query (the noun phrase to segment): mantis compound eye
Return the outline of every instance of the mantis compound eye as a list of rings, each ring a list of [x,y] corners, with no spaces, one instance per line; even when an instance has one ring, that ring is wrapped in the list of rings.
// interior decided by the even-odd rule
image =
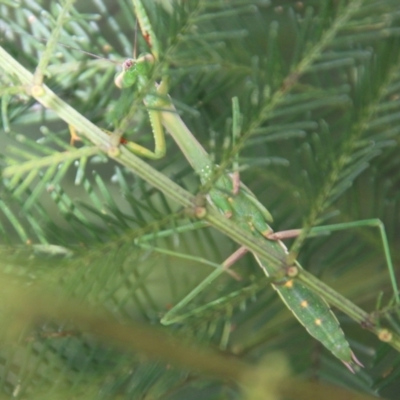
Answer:
[[[125,71],[129,69],[133,66],[134,66],[135,62],[133,59],[128,59],[124,61],[122,65],[124,71]]]

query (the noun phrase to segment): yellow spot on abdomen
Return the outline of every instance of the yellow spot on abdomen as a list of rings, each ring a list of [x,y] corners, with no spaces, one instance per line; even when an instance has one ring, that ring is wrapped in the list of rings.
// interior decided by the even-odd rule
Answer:
[[[317,326],[321,325],[322,324],[322,320],[321,319],[317,319],[314,321]]]
[[[293,280],[291,280],[287,281],[284,285],[284,287],[288,288],[292,288],[293,286]]]
[[[304,300],[300,303],[301,307],[306,308],[308,307],[308,302],[305,300]]]

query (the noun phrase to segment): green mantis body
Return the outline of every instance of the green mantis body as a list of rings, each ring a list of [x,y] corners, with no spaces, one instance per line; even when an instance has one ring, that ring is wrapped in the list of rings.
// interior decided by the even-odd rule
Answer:
[[[126,146],[136,154],[153,159],[162,158],[165,153],[164,135],[162,125],[167,129],[199,177],[203,185],[208,185],[219,167],[215,166],[207,153],[189,130],[176,111],[167,93],[167,85],[165,79],[159,84],[151,84],[150,79],[155,61],[157,61],[159,52],[157,42],[143,6],[139,0],[133,0],[134,8],[143,34],[153,51],[153,56],[149,54],[143,55],[136,60],[128,60],[123,63],[123,72],[116,77],[116,84],[121,88],[127,88],[136,85],[140,91],[152,86],[153,92],[145,96],[144,103],[149,110],[149,114],[155,138],[155,153],[132,142],[127,142]],[[351,370],[354,363],[360,364],[353,354],[341,328],[337,320],[324,299],[293,278],[284,277],[277,281],[273,286],[283,301],[309,333],[319,341]],[[267,223],[272,221],[270,214],[255,198],[251,192],[242,184],[236,190],[233,180],[229,174],[224,173],[216,180],[208,194],[209,201],[225,215],[256,236],[266,237],[273,231]],[[265,240],[265,246],[276,252],[280,253],[285,259],[288,253],[284,244],[279,240]],[[278,271],[266,261],[255,256],[260,266],[267,276],[275,276]],[[296,266],[300,271],[301,267],[296,261]]]

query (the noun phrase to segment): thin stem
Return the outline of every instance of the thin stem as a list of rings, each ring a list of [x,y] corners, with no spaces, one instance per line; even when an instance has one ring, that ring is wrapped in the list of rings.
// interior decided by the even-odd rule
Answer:
[[[58,17],[55,28],[52,31],[50,38],[47,42],[46,48],[41,57],[38,65],[35,72],[33,81],[35,85],[41,85],[43,81],[44,73],[48,65],[56,47],[58,44],[58,40],[61,30],[64,26],[68,18],[68,14],[75,0],[66,0],[65,4]]]

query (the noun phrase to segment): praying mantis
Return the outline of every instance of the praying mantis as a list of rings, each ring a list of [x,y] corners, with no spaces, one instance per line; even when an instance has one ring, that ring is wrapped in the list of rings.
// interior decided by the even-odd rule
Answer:
[[[143,35],[153,54],[144,54],[135,59],[126,60],[122,66],[122,72],[116,76],[115,83],[119,88],[126,89],[135,85],[140,91],[150,87],[152,91],[144,97],[144,103],[147,108],[155,140],[155,150],[153,151],[130,141],[121,141],[129,150],[140,156],[151,159],[159,159],[165,155],[166,147],[164,136],[164,127],[171,135],[198,176],[203,186],[211,185],[207,198],[209,202],[228,218],[236,222],[239,226],[255,236],[265,238],[265,247],[286,257],[290,254],[279,238],[286,236],[274,234],[269,224],[272,223],[272,217],[268,210],[255,198],[251,191],[233,176],[227,173],[220,174],[214,183],[214,177],[218,169],[207,153],[187,127],[178,114],[168,94],[168,82],[164,77],[160,83],[150,82],[153,69],[160,58],[160,47],[141,0],[132,0],[136,15]],[[292,275],[281,278],[272,285],[291,312],[313,337],[319,341],[353,372],[356,364],[362,366],[353,353],[336,318],[323,298],[295,279],[295,275],[302,267],[295,261],[287,266]],[[255,255],[256,260],[267,276],[275,276],[278,271],[265,260]],[[386,239],[382,234],[388,266],[392,268]],[[110,142],[119,143],[120,137],[116,134],[111,134]],[[234,99],[234,114],[238,115],[238,101]],[[335,229],[330,225],[329,230]]]

